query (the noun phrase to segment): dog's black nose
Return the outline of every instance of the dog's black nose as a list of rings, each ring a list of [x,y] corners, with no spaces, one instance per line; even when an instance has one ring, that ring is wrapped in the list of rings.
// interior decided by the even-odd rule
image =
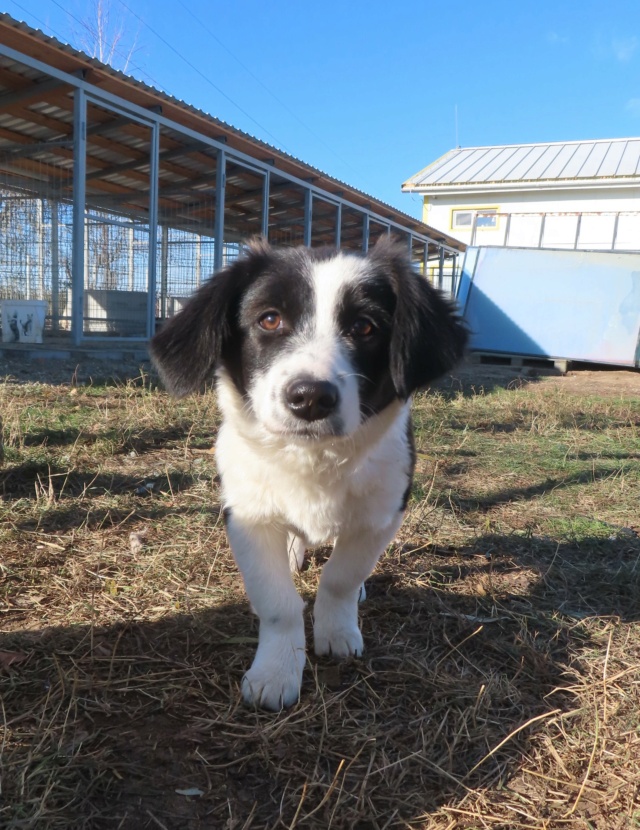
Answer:
[[[288,386],[285,391],[286,404],[293,414],[306,421],[316,421],[327,417],[334,412],[338,404],[339,394],[337,387],[332,382],[307,379],[297,379]]]

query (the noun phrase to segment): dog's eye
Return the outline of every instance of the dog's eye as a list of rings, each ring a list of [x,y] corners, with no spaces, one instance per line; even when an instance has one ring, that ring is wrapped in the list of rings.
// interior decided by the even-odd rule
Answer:
[[[261,315],[258,321],[258,325],[264,330],[270,332],[276,331],[283,328],[283,321],[281,316],[278,311],[270,310]]]
[[[368,318],[362,317],[355,320],[352,324],[347,333],[349,337],[360,339],[370,337],[374,332],[375,326]]]

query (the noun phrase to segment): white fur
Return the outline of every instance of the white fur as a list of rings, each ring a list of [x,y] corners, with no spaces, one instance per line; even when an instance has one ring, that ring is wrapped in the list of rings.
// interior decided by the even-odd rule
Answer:
[[[360,423],[358,379],[338,336],[335,308],[341,291],[345,285],[367,278],[366,261],[339,254],[329,261],[316,263],[311,274],[315,298],[314,315],[305,329],[295,334],[295,348],[269,368],[265,374],[257,378],[249,390],[250,401],[260,427],[273,434],[294,433],[302,428],[300,422],[285,406],[281,392],[290,381],[301,376],[316,377],[333,383],[340,389],[340,406],[338,413],[345,433],[352,433]]]
[[[181,395],[198,390],[216,372],[219,401],[223,416],[217,447],[228,536],[252,606],[260,621],[259,646],[253,663],[242,682],[245,701],[276,710],[298,700],[305,661],[303,605],[291,575],[302,567],[305,548],[333,542],[333,551],[322,572],[314,610],[315,653],[344,657],[363,653],[363,640],[358,621],[358,601],[365,598],[364,582],[399,528],[412,477],[414,457],[410,429],[410,394],[446,371],[462,354],[467,335],[450,305],[412,269],[403,247],[383,238],[366,257],[298,249],[276,252],[263,242],[254,243],[246,256],[214,276],[152,340],[152,355],[168,388]]]
[[[298,699],[305,657],[303,607],[289,572],[301,566],[305,547],[335,542],[333,552],[323,571],[314,610],[314,640],[316,653],[344,657],[363,653],[363,641],[358,622],[358,602],[364,595],[364,582],[402,523],[401,498],[411,474],[407,430],[410,403],[396,400],[377,415],[361,421],[357,377],[341,345],[336,320],[336,302],[345,283],[367,277],[362,260],[340,256],[316,265],[312,273],[316,305],[308,329],[296,334],[296,346],[279,359],[249,387],[249,408],[223,369],[219,371],[218,390],[223,419],[217,444],[217,460],[223,484],[224,504],[229,508],[228,535],[249,599],[260,620],[259,648],[242,686],[246,701],[276,710]],[[326,434],[314,439],[296,436],[297,419],[284,407],[282,389],[300,374],[331,381],[339,386],[342,435]]]
[[[217,445],[217,460],[223,483],[225,505],[232,507],[228,527],[230,542],[250,600],[260,620],[260,640],[256,658],[242,685],[245,700],[275,710],[297,701],[304,662],[304,628],[301,601],[294,588],[290,570],[290,545],[295,547],[294,561],[299,567],[304,541],[312,546],[335,541],[334,550],[322,573],[314,611],[315,652],[343,657],[362,653],[363,643],[357,620],[357,607],[363,584],[383,551],[393,539],[401,523],[400,498],[406,486],[410,463],[406,437],[408,405],[397,402],[363,424],[355,435],[318,445],[299,446],[284,439],[265,438],[252,431],[252,420],[231,384],[221,377],[220,390],[224,418]]]

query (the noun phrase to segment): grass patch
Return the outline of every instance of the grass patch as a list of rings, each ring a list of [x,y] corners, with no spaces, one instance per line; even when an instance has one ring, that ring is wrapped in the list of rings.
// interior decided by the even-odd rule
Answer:
[[[5,460],[0,468],[0,679],[2,706],[0,826],[10,828],[225,828],[436,828],[623,829],[640,826],[640,548],[638,514],[640,487],[640,398],[569,394],[562,383],[535,384],[420,395],[415,403],[418,470],[406,521],[370,581],[362,615],[366,654],[341,664],[309,655],[300,704],[279,716],[250,710],[239,704],[239,684],[255,650],[257,631],[225,538],[212,448],[219,419],[212,395],[173,401],[143,377],[127,383],[91,386],[0,383]],[[326,550],[317,550],[297,579],[303,597],[311,603]]]

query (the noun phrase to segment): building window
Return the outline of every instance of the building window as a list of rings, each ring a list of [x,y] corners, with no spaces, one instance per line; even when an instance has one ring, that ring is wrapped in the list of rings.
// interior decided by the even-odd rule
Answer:
[[[452,224],[451,226],[453,230],[471,230],[473,225],[474,216],[477,216],[476,223],[476,228],[488,229],[497,227],[497,208],[479,208],[477,209],[464,209],[452,210]]]

